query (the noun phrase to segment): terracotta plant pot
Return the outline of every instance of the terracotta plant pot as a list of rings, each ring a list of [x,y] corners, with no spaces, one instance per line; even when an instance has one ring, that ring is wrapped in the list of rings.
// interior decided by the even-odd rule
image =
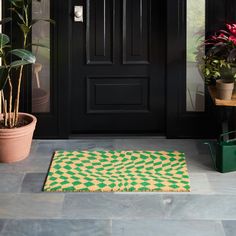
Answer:
[[[234,87],[234,82],[230,81],[230,82],[219,79],[219,80],[216,81],[217,97],[218,99],[227,100],[231,100],[232,95]]]
[[[29,122],[29,124],[18,128],[8,129],[0,129],[0,162],[5,163],[10,163],[22,160],[28,157],[30,151],[32,140],[33,135],[35,128],[37,120],[34,116],[29,114],[23,113],[19,113],[19,119],[21,120],[25,120]],[[1,113],[0,117],[1,121],[3,119],[3,115]]]
[[[43,89],[39,88],[34,88],[32,94],[33,94],[32,103],[32,111],[37,113],[38,112],[47,112],[48,110],[49,95],[47,91]]]

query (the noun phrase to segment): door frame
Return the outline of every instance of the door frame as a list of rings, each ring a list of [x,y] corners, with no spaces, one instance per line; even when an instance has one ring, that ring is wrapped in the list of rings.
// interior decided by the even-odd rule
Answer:
[[[211,121],[212,109],[210,103],[210,99],[207,95],[207,91],[205,89],[205,112],[186,112],[186,105],[186,57],[187,53],[186,48],[186,29],[187,23],[186,18],[187,0],[179,0],[175,1],[167,0],[167,25],[172,26],[167,29],[167,64],[166,68],[167,90],[167,132],[166,134],[168,138],[201,138],[214,137],[215,133],[214,131],[215,125]],[[211,0],[206,0],[206,9],[210,8],[208,5]],[[208,10],[206,10],[206,21],[209,17]],[[206,22],[206,32],[207,28],[208,22]]]
[[[61,35],[61,37],[57,39],[57,48],[60,49],[60,53],[58,50],[58,60],[57,65],[64,64],[63,68],[58,66],[58,71],[57,73],[59,77],[60,84],[59,85],[59,89],[61,88],[66,89],[66,93],[64,93],[60,89],[59,95],[59,104],[60,104],[58,113],[60,114],[59,123],[60,129],[62,137],[67,138],[70,134],[70,116],[65,114],[70,114],[70,96],[69,98],[70,90],[70,85],[71,81],[69,80],[68,84],[66,84],[65,79],[63,82],[63,77],[70,74],[70,65],[69,67],[71,57],[70,52],[70,40],[65,46],[65,41],[66,43],[68,34],[71,38],[72,28],[72,23],[71,18],[73,14],[72,10],[73,8],[70,0],[66,5],[63,0],[57,0],[57,3],[54,9],[53,13],[56,18],[57,24],[60,25],[60,28],[57,28],[57,35]],[[59,12],[63,12],[63,15],[69,16],[65,19],[62,19],[58,14]],[[69,62],[68,64],[64,65],[65,62]],[[63,2],[65,6],[61,7]],[[166,13],[165,15],[165,22],[166,20]],[[66,77],[71,78],[70,75]],[[78,0],[78,6],[80,3]],[[166,32],[164,32],[166,38]],[[63,57],[64,54],[67,57]],[[134,136],[134,133],[130,134]],[[166,71],[163,72],[166,73]],[[64,44],[64,49],[63,47]],[[166,101],[166,96],[165,99]]]
[[[186,8],[187,0],[176,0],[178,1],[167,0],[167,24],[173,26],[172,28],[168,28],[167,33],[167,103],[167,138],[216,138],[217,124],[215,116],[215,109],[206,87],[205,90],[205,112],[187,112],[186,109],[186,22]],[[217,1],[211,0],[206,0],[206,36],[210,35],[213,32],[223,28],[226,22],[231,22],[236,20],[236,15],[232,9],[236,9],[236,4],[234,0],[221,0]]]
[[[191,112],[186,112],[185,94],[186,88],[186,0],[166,0],[166,33],[165,31],[166,40],[166,66],[165,70],[166,86],[165,96],[166,106],[166,137],[170,138],[193,137],[205,137],[209,136],[209,130],[211,127],[209,112],[203,112],[199,113]],[[72,23],[71,18],[74,16],[72,11],[73,7],[71,1],[67,1],[66,5],[64,0],[51,0],[52,7],[52,16],[57,22],[54,33],[54,48],[55,52],[53,56],[54,60],[53,67],[55,70],[54,76],[56,76],[58,90],[57,105],[57,131],[58,129],[57,137],[64,138],[68,138],[70,135],[70,82],[70,57],[71,59],[70,50],[71,50],[70,39],[72,32]],[[206,0],[208,4],[215,0]],[[206,101],[210,101],[209,100],[206,96]],[[61,17],[61,15],[66,16],[68,17]],[[81,3],[78,0],[78,5]],[[173,27],[167,27],[171,25]]]
[[[206,112],[186,112],[186,40],[186,0],[166,0],[166,19],[167,24],[166,31],[166,99],[166,136],[169,138],[178,138],[189,137],[193,138],[208,137],[214,137],[215,133],[215,127],[212,121],[210,99],[206,95]],[[56,25],[52,27],[51,36],[53,39],[51,45],[52,51],[51,56],[52,60],[51,64],[52,72],[51,78],[52,106],[52,112],[45,114],[36,114],[38,121],[38,128],[36,134],[36,138],[68,138],[70,134],[69,116],[70,106],[69,93],[70,95],[70,47],[71,25],[71,17],[73,17],[71,1],[57,0],[50,0],[51,4],[51,18],[56,19]],[[236,20],[236,16],[232,10],[236,5],[233,0],[220,0],[216,2],[215,0],[206,0],[207,15],[206,30],[210,32],[216,29],[219,24],[219,17],[225,21],[229,21]],[[27,74],[27,81],[24,85],[24,90],[27,91],[22,108],[25,112],[31,112],[31,80],[30,69]],[[7,3],[3,5],[3,16],[8,14]],[[9,34],[13,29],[7,29]],[[68,17],[61,17],[61,15],[66,16]]]

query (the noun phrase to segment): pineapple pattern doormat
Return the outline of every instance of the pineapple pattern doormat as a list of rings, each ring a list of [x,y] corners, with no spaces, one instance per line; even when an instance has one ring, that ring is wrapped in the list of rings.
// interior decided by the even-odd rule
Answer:
[[[186,192],[190,191],[189,175],[188,174],[184,153],[176,151],[172,152],[160,151],[77,151],[70,152],[66,151],[56,151],[54,155],[48,175],[44,187],[44,191],[51,192],[57,191],[58,192],[66,191],[77,192],[121,192],[128,191],[132,192],[153,191],[180,192]]]

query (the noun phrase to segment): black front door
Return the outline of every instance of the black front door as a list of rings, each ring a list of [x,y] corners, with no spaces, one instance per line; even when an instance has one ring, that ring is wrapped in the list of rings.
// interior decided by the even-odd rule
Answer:
[[[73,0],[73,12],[74,6],[83,6],[83,22],[73,22],[71,34],[71,53],[70,70],[71,74],[70,97],[71,112],[70,117],[70,125],[71,133],[88,133],[111,132],[115,133],[150,132],[162,133],[165,132],[165,75],[164,71],[165,65],[165,0],[85,0],[83,1]]]

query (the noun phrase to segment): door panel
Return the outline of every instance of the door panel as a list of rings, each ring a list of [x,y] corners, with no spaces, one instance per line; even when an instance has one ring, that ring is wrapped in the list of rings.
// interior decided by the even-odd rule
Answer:
[[[165,57],[165,11],[164,0],[160,1],[150,0],[88,0],[84,1],[73,1],[74,5],[83,5],[86,13],[84,16],[84,23],[73,22],[72,27],[71,54],[71,133],[100,132],[165,132],[165,83],[164,79]]]
[[[148,112],[148,78],[141,78],[133,77],[135,78],[119,77],[121,78],[116,77],[110,78],[112,77],[100,77],[102,78],[94,77],[88,78],[87,95],[87,103],[88,101],[87,112],[90,113],[117,113],[138,112]]]
[[[150,40],[150,16],[151,11],[150,6],[150,0],[123,0],[123,22],[122,26],[123,34],[123,64],[149,64]]]
[[[86,50],[87,64],[113,64],[113,51],[112,47],[113,37],[113,31],[114,27],[113,25],[114,21],[115,9],[115,0],[87,0],[87,11],[86,34]]]

